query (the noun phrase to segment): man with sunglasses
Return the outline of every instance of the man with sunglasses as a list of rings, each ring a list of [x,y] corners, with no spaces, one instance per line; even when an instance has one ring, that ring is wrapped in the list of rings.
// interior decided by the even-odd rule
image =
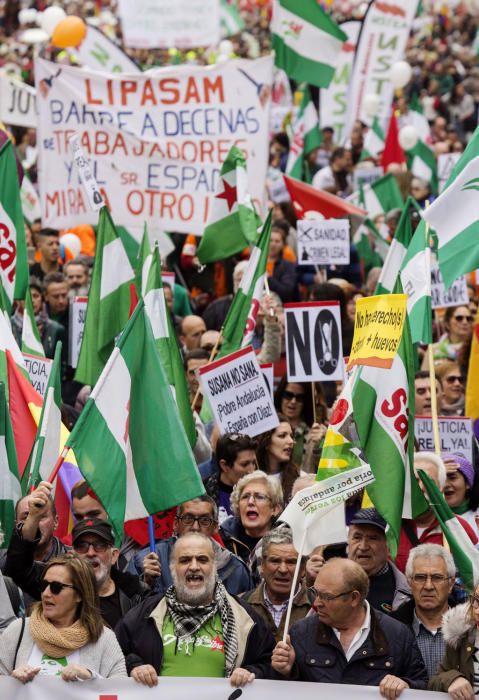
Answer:
[[[404,625],[371,607],[367,600],[369,581],[364,569],[357,563],[344,559],[331,559],[325,563],[317,575],[314,586],[316,597],[315,605],[317,614],[307,617],[292,626],[287,642],[278,642],[272,654],[272,666],[278,677],[302,681],[377,686],[381,695],[391,700],[398,697],[405,688],[425,690],[428,678],[422,658],[411,631]]]
[[[218,577],[230,594],[237,594],[249,590],[253,587],[249,570],[241,559],[219,544],[218,527],[218,507],[209,495],[204,495],[179,505],[174,526],[175,534],[172,538],[156,541],[155,552],[149,552],[149,548],[145,548],[136,554],[130,562],[128,569],[131,573],[143,575],[145,581],[151,588],[154,593],[164,593],[173,582],[170,569],[171,554],[176,541],[183,536],[191,532],[196,532],[211,538],[216,559]]]

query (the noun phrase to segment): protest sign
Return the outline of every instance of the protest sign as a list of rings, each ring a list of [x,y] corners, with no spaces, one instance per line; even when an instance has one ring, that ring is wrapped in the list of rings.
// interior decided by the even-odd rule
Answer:
[[[30,128],[37,128],[36,101],[36,92],[34,88],[25,83],[0,73],[0,120],[8,125],[25,127]]]
[[[357,365],[363,365],[390,369],[399,346],[406,314],[407,294],[388,294],[358,299],[356,305],[356,313],[354,335],[349,360],[348,368]]]
[[[113,42],[100,30],[87,22],[87,31],[84,39],[79,46],[74,49],[70,49],[79,59],[83,65],[93,70],[115,73],[141,73],[140,68],[122,51],[120,47]]]
[[[290,382],[330,381],[338,379],[342,380],[344,376],[344,365],[342,359],[342,342],[340,312],[339,302],[330,301],[326,302],[312,302],[292,303],[284,305],[285,317],[285,338],[287,362],[287,377]]]
[[[270,392],[251,346],[247,347],[199,368],[199,373],[204,396],[208,399],[221,433],[243,433],[253,437],[261,433],[274,428],[278,425],[278,420]]]
[[[47,385],[51,370],[52,359],[31,355],[26,353],[22,353],[31,382],[35,390],[43,397],[45,396]]]
[[[97,212],[103,207],[105,203],[101,194],[96,180],[91,171],[90,165],[84,154],[78,135],[75,135],[70,138],[69,145],[73,160],[76,167],[81,182],[85,190],[90,207],[93,211]]]
[[[444,154],[439,154],[437,158],[437,165],[439,185],[439,193],[443,190],[446,183],[448,179],[451,174],[453,169],[460,157],[462,153],[446,153]]]
[[[88,297],[75,297],[73,301],[70,303],[69,322],[69,363],[73,368],[77,368],[78,359],[82,341],[88,300]]]
[[[439,416],[438,420],[441,448],[441,452],[446,452],[461,455],[473,463],[473,427],[471,419],[463,416]],[[419,416],[415,420],[415,437],[418,443],[418,449],[422,451],[430,451],[434,452],[435,447],[432,423],[432,417]]]
[[[123,41],[127,48],[187,48],[208,46],[218,44],[220,37],[220,19],[219,0],[151,0],[120,0],[118,9],[121,21]]]
[[[458,277],[447,290],[445,287],[441,273],[438,265],[431,265],[431,303],[432,309],[443,308],[460,305],[464,305],[469,306],[469,298],[465,276]]]
[[[117,225],[123,225],[137,240],[141,240],[145,220],[153,239],[159,230],[202,234],[209,215],[210,203],[217,190],[221,166],[232,146],[236,145],[245,153],[248,166],[248,189],[259,212],[263,210],[268,154],[268,123],[273,61],[271,55],[252,61],[240,59],[210,66],[172,66],[136,75],[108,74],[54,64],[42,59],[36,60],[35,71],[38,89],[39,128],[38,139],[42,172],[41,184],[42,222],[45,227],[67,228],[86,223],[97,224],[97,214],[89,208],[69,151],[69,140],[78,133],[82,149],[90,160],[92,173]]]
[[[350,265],[350,242],[349,231],[350,225],[348,219],[328,219],[318,221],[298,220],[297,229],[297,252],[299,265]]]
[[[264,364],[260,364],[260,368],[262,372],[266,382],[269,392],[273,398],[274,392],[274,370],[273,363],[266,363]]]
[[[27,221],[31,223],[37,219],[41,219],[41,204],[36,190],[28,176],[24,174],[20,190],[20,194],[23,214]]]
[[[362,167],[356,167],[353,173],[353,190],[359,189],[361,185],[363,186],[372,184],[374,182],[378,179],[384,176],[384,169],[380,166],[368,167],[367,165]]]

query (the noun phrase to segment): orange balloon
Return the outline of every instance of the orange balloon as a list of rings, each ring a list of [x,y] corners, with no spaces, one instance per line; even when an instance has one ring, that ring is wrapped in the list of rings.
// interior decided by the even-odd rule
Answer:
[[[63,49],[79,45],[85,37],[87,28],[85,23],[80,17],[74,16],[67,16],[56,25],[51,40],[53,46]]]

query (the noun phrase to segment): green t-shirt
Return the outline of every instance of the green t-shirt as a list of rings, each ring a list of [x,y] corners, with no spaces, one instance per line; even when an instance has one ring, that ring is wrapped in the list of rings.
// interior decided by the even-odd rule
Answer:
[[[178,640],[175,634],[173,623],[169,614],[165,617],[162,630],[163,648],[163,662],[161,670],[161,676],[198,677],[225,677],[225,667],[224,642],[220,614],[216,615],[200,628],[194,637]]]

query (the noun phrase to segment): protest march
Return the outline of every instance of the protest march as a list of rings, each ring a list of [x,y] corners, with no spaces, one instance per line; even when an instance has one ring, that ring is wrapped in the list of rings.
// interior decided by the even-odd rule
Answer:
[[[479,207],[479,0],[0,0],[0,691],[11,700],[173,698],[254,698],[327,697],[473,700],[479,692]]]

